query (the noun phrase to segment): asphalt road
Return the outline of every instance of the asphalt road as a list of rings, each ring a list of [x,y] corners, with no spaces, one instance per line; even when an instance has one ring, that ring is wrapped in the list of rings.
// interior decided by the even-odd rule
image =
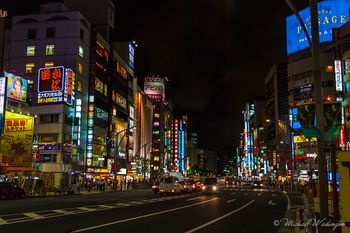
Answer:
[[[0,232],[12,233],[33,232],[37,233],[96,232],[182,232],[202,232],[271,233],[278,232],[279,227],[274,226],[273,222],[284,217],[288,206],[287,195],[273,190],[262,189],[227,188],[217,195],[204,195],[200,193],[181,194],[161,197],[153,194],[149,191],[137,191],[126,193],[108,193],[32,199],[0,201]]]

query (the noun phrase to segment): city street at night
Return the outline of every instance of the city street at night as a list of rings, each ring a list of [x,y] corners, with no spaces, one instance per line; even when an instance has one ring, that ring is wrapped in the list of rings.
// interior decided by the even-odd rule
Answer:
[[[280,229],[272,224],[276,220],[283,220],[288,206],[287,196],[281,192],[269,189],[254,189],[249,188],[225,188],[220,194],[210,195],[204,195],[200,193],[194,193],[163,196],[155,195],[148,190],[138,190],[127,193],[116,192],[59,197],[37,198],[22,200],[11,200],[0,204],[5,207],[0,209],[0,232],[34,232],[38,233],[69,232],[115,232],[132,231],[153,232],[269,232],[276,232]]]
[[[0,0],[0,233],[76,233],[80,232],[111,233],[119,232],[138,233],[350,233],[350,0],[107,0]]]

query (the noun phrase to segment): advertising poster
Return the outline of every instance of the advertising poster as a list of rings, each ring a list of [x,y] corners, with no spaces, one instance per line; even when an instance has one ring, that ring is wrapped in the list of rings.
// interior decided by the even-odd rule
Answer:
[[[3,161],[11,162],[12,166],[31,166],[32,158],[32,146],[33,140],[34,122],[34,118],[24,115],[22,115],[6,111],[4,129],[4,135],[1,140],[0,153]]]
[[[341,109],[341,103],[337,103],[339,102],[335,103],[330,103],[324,104],[324,125],[325,129],[328,129],[336,126],[340,127],[341,123],[342,110]]]
[[[304,105],[301,105],[297,107],[298,109],[298,114],[297,118],[302,128],[311,128],[315,127],[315,104],[308,104]]]
[[[5,77],[7,77],[7,97],[18,101],[25,102],[26,102],[26,96],[27,92],[28,84],[27,80],[21,77],[10,73],[4,72]]]

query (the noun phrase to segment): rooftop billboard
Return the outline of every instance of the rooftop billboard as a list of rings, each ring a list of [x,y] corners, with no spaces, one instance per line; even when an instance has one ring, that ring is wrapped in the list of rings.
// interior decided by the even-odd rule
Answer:
[[[319,27],[320,43],[330,41],[332,41],[332,28],[338,28],[345,23],[349,21],[349,16],[350,0],[329,0],[327,1],[323,1],[318,3]],[[287,16],[286,21],[287,51],[288,55],[299,51],[308,48],[309,46],[306,36],[295,15]],[[311,26],[310,9],[309,7],[299,11],[301,18],[305,24],[310,36],[311,36]]]

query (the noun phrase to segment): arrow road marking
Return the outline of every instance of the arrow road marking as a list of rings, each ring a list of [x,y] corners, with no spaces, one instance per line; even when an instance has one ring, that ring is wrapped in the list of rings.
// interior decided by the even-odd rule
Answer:
[[[268,205],[276,205],[276,203],[273,203],[271,199],[268,203]]]
[[[229,200],[225,203],[230,203],[236,200],[234,199],[230,199],[232,200]]]

